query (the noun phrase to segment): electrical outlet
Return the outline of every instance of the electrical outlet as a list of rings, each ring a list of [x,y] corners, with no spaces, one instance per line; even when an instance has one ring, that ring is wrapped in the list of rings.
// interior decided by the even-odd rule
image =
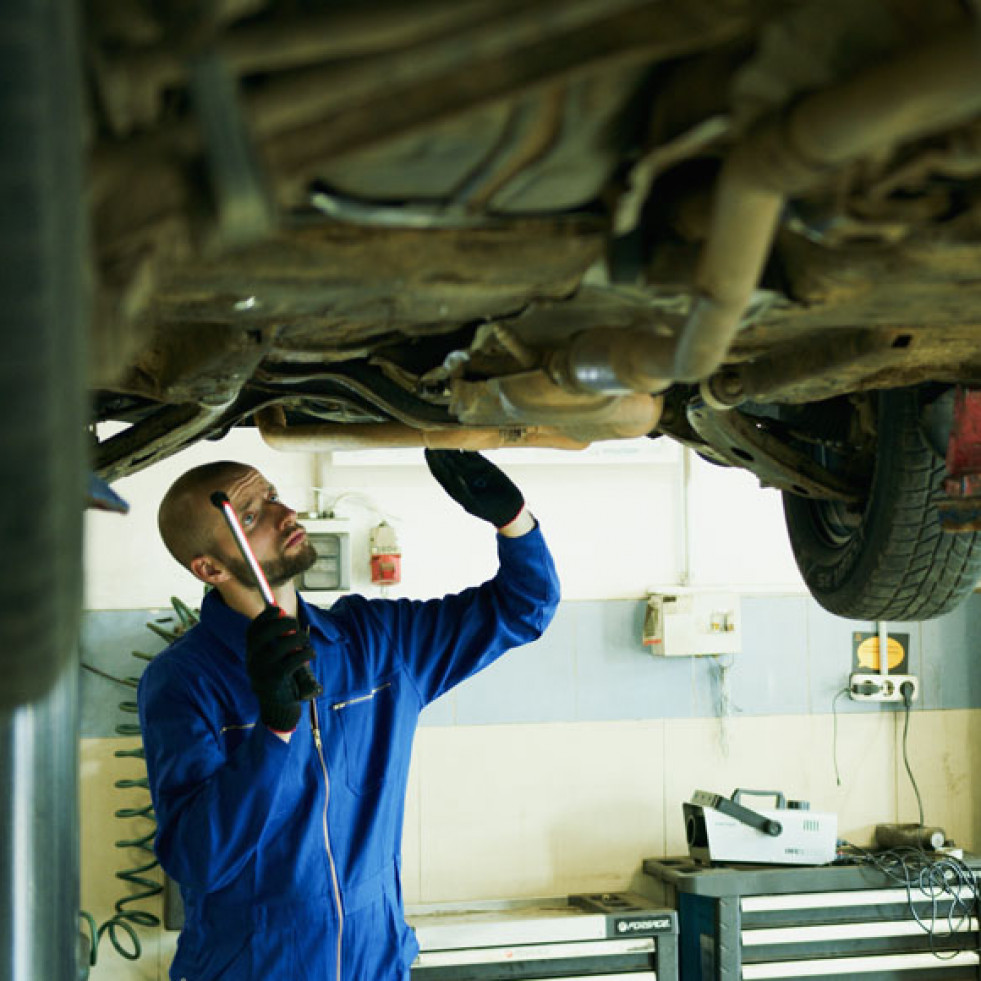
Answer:
[[[903,686],[906,682],[912,685],[911,701],[918,699],[919,689],[917,676],[903,674],[853,673],[849,679],[849,695],[852,700],[882,702],[904,702]]]

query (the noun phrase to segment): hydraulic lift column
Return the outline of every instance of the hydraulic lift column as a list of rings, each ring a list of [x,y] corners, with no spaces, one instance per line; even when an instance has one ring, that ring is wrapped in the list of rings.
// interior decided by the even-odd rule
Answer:
[[[87,968],[77,966],[80,898],[78,828],[78,682],[77,651],[68,660],[50,692],[38,701],[0,712],[0,981],[75,981],[88,976]]]

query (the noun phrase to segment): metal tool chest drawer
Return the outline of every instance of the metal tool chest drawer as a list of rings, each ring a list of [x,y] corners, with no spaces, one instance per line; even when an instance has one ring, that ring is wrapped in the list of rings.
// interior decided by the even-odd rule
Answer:
[[[931,892],[907,887],[878,870],[863,866],[832,866],[797,868],[749,866],[700,866],[687,859],[647,859],[643,870],[661,885],[656,897],[679,912],[679,966],[683,981],[773,981],[798,978],[827,979],[852,975],[858,981],[928,981],[975,981],[981,977],[975,879],[981,866],[973,860],[947,885]]]
[[[572,896],[565,898],[431,905],[407,909],[407,920],[415,929],[421,950],[412,968],[412,981],[499,981],[519,979],[577,979],[629,981],[678,981],[676,911],[654,907],[645,898],[626,893]]]

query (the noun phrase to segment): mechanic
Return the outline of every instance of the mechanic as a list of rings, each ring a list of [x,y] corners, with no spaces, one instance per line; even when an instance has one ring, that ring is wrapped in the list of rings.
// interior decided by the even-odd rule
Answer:
[[[544,539],[519,490],[496,466],[475,452],[426,450],[427,463],[439,484],[469,512],[497,526],[498,572],[483,584],[437,600],[373,599],[348,594],[326,611],[308,604],[295,590],[294,577],[311,566],[316,554],[294,512],[259,472],[242,463],[224,462],[199,466],[180,477],[163,497],[158,517],[162,539],[176,559],[208,586],[199,623],[148,664],[140,683],[138,701],[151,792],[158,825],[155,848],[163,869],[181,886],[186,918],[169,976],[176,981],[389,981],[405,981],[419,946],[404,920],[399,868],[404,802],[412,740],[421,708],[507,651],[541,636],[560,599],[555,569]],[[280,607],[267,608],[227,526],[209,498],[215,490],[227,492]],[[301,704],[294,675],[308,662],[324,692]]]

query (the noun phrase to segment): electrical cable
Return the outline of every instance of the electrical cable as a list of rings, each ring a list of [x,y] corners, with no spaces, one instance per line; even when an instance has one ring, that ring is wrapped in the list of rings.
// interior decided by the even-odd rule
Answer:
[[[377,506],[370,496],[358,491],[344,491],[331,498],[325,500],[323,496],[329,493],[330,488],[318,486],[312,486],[316,502],[315,506],[319,514],[331,519],[335,518],[338,505],[343,501],[371,512],[374,516],[391,524],[398,524],[401,519]]]
[[[921,794],[910,764],[908,753],[908,737],[912,698],[906,682],[901,688],[905,711],[902,745],[904,765],[917,801],[919,820],[919,827],[925,827],[924,810]],[[849,694],[850,689],[846,686],[838,691],[832,701],[833,725],[833,743],[832,747],[834,768],[837,787],[842,785],[837,754],[838,730],[838,723],[837,702],[843,696]]]
[[[84,910],[79,913],[91,932],[90,966],[97,965],[99,943],[106,934],[115,950],[127,960],[138,960],[142,955],[142,946],[135,926],[153,928],[160,925],[160,917],[144,909],[130,907],[162,894],[163,884],[147,875],[159,866],[153,850],[153,843],[157,830],[152,799],[142,805],[117,809],[113,816],[121,820],[145,820],[151,822],[151,828],[144,834],[115,841],[114,846],[120,849],[136,849],[149,854],[149,860],[138,865],[117,871],[114,876],[131,887],[129,892],[115,901],[115,914],[98,927],[93,916]],[[171,601],[179,622],[175,628],[169,630],[152,621],[145,626],[169,644],[197,622],[198,615],[176,597]],[[138,688],[139,678],[120,678],[82,661],[82,667],[87,671],[131,689]],[[122,778],[113,782],[117,790],[150,790],[146,775],[136,778]],[[120,736],[141,738],[142,732],[138,722],[123,722],[116,724],[115,733]],[[132,758],[146,760],[142,741],[134,748],[116,750],[113,755],[118,759]],[[118,708],[127,715],[138,715],[138,704],[131,699],[118,703]],[[132,650],[132,656],[149,662],[155,656]]]
[[[833,726],[833,743],[832,748],[833,762],[836,781],[836,786],[841,787],[842,783],[841,779],[837,753],[838,733],[838,723],[837,704],[840,697],[849,693],[849,689],[847,686],[839,690],[832,700]]]
[[[730,674],[734,662],[731,654],[725,659],[726,655],[713,655],[712,664],[716,672],[718,692],[717,703],[717,713],[719,720],[720,749],[724,758],[728,758],[730,749],[730,740],[729,723],[732,713]]]
[[[931,953],[940,960],[949,960],[965,949],[973,949],[973,941],[967,946],[938,947],[938,942],[954,940],[959,934],[971,941],[972,918],[978,917],[981,894],[975,872],[961,860],[949,855],[939,856],[918,848],[898,848],[880,852],[873,852],[845,841],[843,845],[851,851],[839,853],[838,864],[863,864],[871,867],[905,888],[911,917],[929,937]],[[928,915],[923,916],[917,907],[928,904]],[[937,928],[945,922],[945,930]],[[949,903],[945,914],[942,908]]]
[[[924,825],[924,809],[921,795],[910,765],[908,754],[908,737],[911,709],[911,693],[908,682],[903,684],[901,688],[905,709],[905,714],[902,743],[903,757],[906,771],[914,791],[918,805],[919,825],[922,829]]]

